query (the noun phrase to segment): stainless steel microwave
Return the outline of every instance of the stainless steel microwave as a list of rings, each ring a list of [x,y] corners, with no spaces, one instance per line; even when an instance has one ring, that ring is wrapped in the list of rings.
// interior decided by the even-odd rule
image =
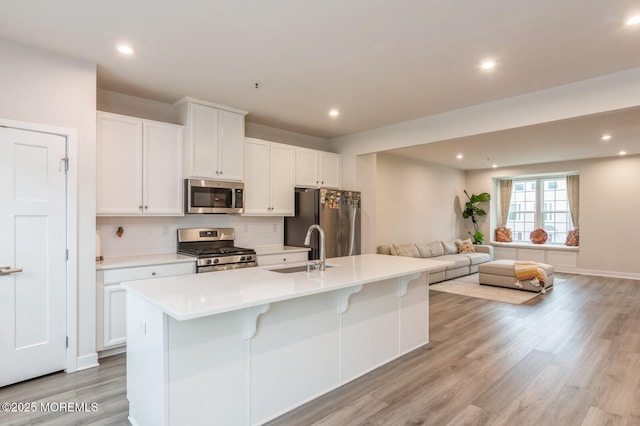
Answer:
[[[244,192],[244,183],[197,179],[185,179],[185,213],[190,214],[238,214],[243,212]]]

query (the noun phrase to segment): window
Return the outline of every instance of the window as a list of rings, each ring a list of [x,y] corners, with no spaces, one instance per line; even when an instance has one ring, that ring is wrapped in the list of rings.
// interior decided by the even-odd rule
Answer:
[[[566,179],[565,175],[558,177],[546,177],[514,180],[508,218],[506,227],[511,228],[513,241],[524,242],[529,242],[529,235],[534,229],[543,228],[549,236],[547,242],[553,244],[564,244],[569,230],[573,229],[569,207]]]

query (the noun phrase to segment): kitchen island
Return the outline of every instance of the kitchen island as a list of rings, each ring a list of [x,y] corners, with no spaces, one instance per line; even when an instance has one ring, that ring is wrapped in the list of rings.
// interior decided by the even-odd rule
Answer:
[[[133,425],[240,425],[261,424],[346,383],[428,342],[429,336],[428,271],[447,265],[444,261],[369,254],[357,256],[327,259],[327,271],[284,273],[264,268],[251,268],[123,283],[127,293],[127,394],[130,404],[130,419]]]

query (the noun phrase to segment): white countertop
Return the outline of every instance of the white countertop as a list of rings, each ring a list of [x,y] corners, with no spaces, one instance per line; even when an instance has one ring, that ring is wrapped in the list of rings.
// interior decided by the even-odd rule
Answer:
[[[192,257],[172,253],[168,254],[143,255],[135,256],[109,257],[96,263],[96,270],[101,270],[117,268],[132,267],[145,266],[163,264],[195,262],[196,258]]]
[[[126,290],[138,295],[177,320],[187,320],[320,293],[436,269],[447,265],[452,262],[427,259],[371,254],[328,259],[326,264],[335,266],[323,271],[285,273],[273,272],[269,267],[240,269],[127,282],[122,284]]]
[[[310,247],[285,246],[281,245],[273,245],[269,246],[263,246],[253,247],[253,248],[258,256],[262,255],[279,254],[283,254],[297,252],[306,252],[310,251]]]

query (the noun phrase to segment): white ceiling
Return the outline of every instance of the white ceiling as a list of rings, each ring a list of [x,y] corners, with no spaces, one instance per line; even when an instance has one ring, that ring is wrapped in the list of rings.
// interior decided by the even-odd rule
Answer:
[[[545,0],[529,1],[495,0],[456,2],[449,0],[266,0],[135,0],[88,1],[84,0],[35,1],[0,0],[0,37],[41,48],[89,60],[98,64],[98,88],[169,103],[187,95],[250,111],[248,121],[327,139],[547,88],[640,66],[640,26],[627,27],[623,21],[640,11],[638,0]],[[508,137],[501,133],[453,141],[468,149]],[[603,148],[585,143],[596,136],[579,133],[580,146],[566,138],[561,145],[572,151]],[[136,48],[134,57],[124,57],[116,52],[115,45],[126,41]],[[499,65],[490,73],[480,71],[477,64],[484,58],[494,58]],[[571,128],[589,120],[559,123],[558,131],[572,133]],[[439,148],[433,145],[425,155],[432,160],[438,156]],[[533,132],[554,138],[548,127],[535,128]],[[332,106],[342,113],[334,120],[326,114]],[[508,146],[489,155],[500,164],[499,152],[508,152]],[[632,122],[625,131],[638,136]],[[526,138],[528,133],[516,130],[518,137]],[[587,124],[595,131],[599,124]],[[640,150],[627,148],[630,154]]]

